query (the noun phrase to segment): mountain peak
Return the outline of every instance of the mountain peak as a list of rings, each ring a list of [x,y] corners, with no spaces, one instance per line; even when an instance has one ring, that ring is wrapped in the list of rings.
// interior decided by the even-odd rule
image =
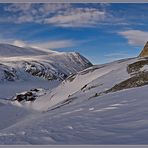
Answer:
[[[148,57],[148,40],[144,47],[142,51],[139,56],[142,57]]]

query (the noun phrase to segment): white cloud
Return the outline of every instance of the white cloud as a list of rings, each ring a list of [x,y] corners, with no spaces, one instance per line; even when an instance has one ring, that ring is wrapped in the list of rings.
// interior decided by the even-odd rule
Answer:
[[[105,57],[112,58],[119,58],[124,57],[128,55],[127,53],[112,53],[105,55]]]
[[[127,39],[129,44],[132,45],[136,45],[134,46],[140,45],[144,45],[148,40],[148,32],[139,30],[128,30],[126,31],[122,31],[117,33],[123,36],[123,37]]]
[[[80,40],[79,42],[77,41],[72,40],[68,40],[64,39],[66,40],[57,40],[42,42],[38,42],[32,43],[34,42],[20,41],[22,40],[9,41],[9,43],[19,47],[32,47],[42,49],[56,49],[61,48],[72,47],[80,43]],[[82,42],[84,42],[83,40]],[[8,43],[7,41],[6,43]]]
[[[4,8],[5,11],[14,12],[24,11],[23,12],[30,10],[32,6],[32,4],[30,3],[24,3],[18,4],[20,3],[13,3],[15,4],[11,4],[5,7]]]
[[[116,53],[110,53],[104,56],[107,61],[109,62],[118,60],[123,59],[130,57],[131,56],[127,53],[120,52]]]
[[[42,4],[39,9],[39,11],[40,13],[49,14],[49,12],[52,13],[56,13],[54,12],[66,10],[72,7],[71,6],[71,5],[67,3],[59,3],[61,4],[57,3],[48,3],[46,4]]]
[[[6,19],[4,20],[6,21],[10,21],[16,23],[20,23],[31,22],[40,23],[51,24],[56,26],[67,27],[88,27],[96,25],[98,22],[102,22],[105,18],[106,14],[104,7],[104,6],[102,6],[103,8],[102,9],[98,7],[99,8],[93,7],[75,7],[71,4],[58,3],[42,4],[25,4],[19,3],[21,4],[11,4],[5,7],[4,10],[4,11],[11,12],[12,15]]]
[[[15,40],[13,43],[13,45],[20,47],[25,47],[26,45],[26,43],[20,40]]]
[[[39,43],[31,44],[31,46],[43,48],[48,49],[54,49],[61,48],[72,47],[76,45],[76,41],[70,40],[56,40],[54,41],[48,41]]]
[[[45,23],[49,24],[53,24],[57,26],[68,27],[87,27],[96,25],[99,21],[103,21],[105,17],[105,12],[103,11],[97,10],[99,9],[89,8],[71,8],[71,9],[65,12],[63,13],[65,14],[56,15],[50,18],[46,18],[45,21]]]
[[[34,20],[32,16],[28,15],[23,15],[19,17],[18,17],[16,21],[18,23],[22,23],[25,22],[23,23],[29,22],[33,22],[33,20]]]
[[[48,16],[54,13],[57,13],[62,10],[66,9],[70,7],[70,4],[64,4],[60,3],[62,4],[56,3],[43,4],[27,3],[13,3],[15,4],[10,4],[5,7],[4,6],[4,11],[11,13],[9,14],[11,15],[4,20],[16,23],[23,23],[30,22],[41,23],[43,22],[45,18],[50,17]]]

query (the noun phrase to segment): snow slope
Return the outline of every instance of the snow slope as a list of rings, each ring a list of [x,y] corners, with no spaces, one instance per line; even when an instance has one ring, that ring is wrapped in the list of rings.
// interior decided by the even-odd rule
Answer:
[[[84,99],[84,100],[93,98],[93,97],[120,90],[128,88],[136,87],[146,85],[148,84],[148,79],[147,75],[148,67],[147,68],[148,63],[148,59],[146,58],[135,58],[131,59],[127,59],[118,61],[103,65],[95,66],[89,68],[80,72],[77,74],[69,76],[66,80],[64,80],[61,84],[46,95],[40,98],[34,102],[30,107],[36,110],[48,110],[57,106],[59,106],[66,103],[66,102],[70,102],[74,100],[78,100],[79,101],[81,99],[76,99],[74,98],[79,98]],[[29,107],[29,104],[27,104],[27,107]]]
[[[118,61],[108,64],[92,67],[76,74],[72,79],[67,78],[65,81],[46,95],[39,98],[34,102],[28,102],[30,109],[24,107],[20,107],[22,110],[31,112],[22,118],[18,117],[19,121],[13,122],[12,118],[11,125],[2,127],[0,131],[0,144],[47,144],[96,144],[148,144],[147,138],[148,134],[147,130],[148,128],[148,118],[147,114],[148,110],[147,105],[148,104],[147,93],[148,85],[138,86],[117,91],[107,93],[95,96],[96,93],[103,92],[111,88],[125,80],[135,76],[133,74],[127,72],[127,67],[140,61],[145,61],[145,59],[133,58],[135,59],[130,59]],[[139,73],[148,71],[146,64],[141,67]],[[50,101],[50,94],[57,93],[53,97],[57,103]],[[67,100],[67,95],[71,94],[71,95]],[[38,108],[40,102],[41,108]],[[0,123],[3,125],[3,119]],[[88,81],[88,75],[90,79]],[[18,104],[15,104],[17,108]],[[36,110],[30,110],[31,108]],[[76,88],[76,83],[78,83]]]
[[[0,131],[0,144],[32,144],[34,145],[39,144],[39,145],[44,144],[82,144],[120,144],[148,144],[147,138],[148,134],[147,130],[148,128],[148,118],[147,114],[148,110],[147,106],[148,102],[147,95],[147,91],[148,87],[146,86],[144,87],[131,89],[114,93],[99,97],[94,98],[81,103],[73,103],[66,105],[62,107],[48,112],[36,114],[32,114],[32,116],[29,116],[20,122],[18,122],[12,126],[4,128]]]
[[[128,74],[127,69],[127,65],[133,62],[138,60],[136,59],[131,59],[127,60],[119,61],[108,64],[96,66],[91,67],[83,71],[82,71],[75,75],[72,75],[62,82],[58,87],[54,89],[45,96],[42,97],[35,101],[31,106],[33,109],[42,110],[47,110],[52,107],[66,100],[80,96],[82,98],[88,99],[97,93],[103,92],[104,91],[110,88],[116,84],[130,77],[130,74]]]
[[[147,104],[148,104],[147,94],[148,84],[148,58],[138,58],[125,59],[106,64],[93,66],[73,74],[69,76],[61,83],[57,87],[55,86],[49,90],[45,90],[41,91],[34,101],[21,101],[13,100],[13,101],[1,99],[0,102],[0,117],[1,121],[0,126],[0,144],[55,144],[133,144],[148,144],[147,138],[148,136],[148,118],[147,114],[148,110]],[[69,62],[69,58],[65,58],[65,53],[57,53],[60,55],[52,54],[57,56],[62,55],[58,62],[63,60],[63,59]],[[44,56],[44,62],[48,59],[49,57]],[[5,115],[9,116],[9,111],[11,117],[7,119]],[[76,53],[73,59],[80,55]],[[22,56],[20,61],[18,58],[18,62],[22,61]],[[70,57],[74,54],[69,53]],[[7,62],[5,58],[3,62]],[[29,67],[27,64],[27,70]],[[74,62],[78,60],[73,60]]]

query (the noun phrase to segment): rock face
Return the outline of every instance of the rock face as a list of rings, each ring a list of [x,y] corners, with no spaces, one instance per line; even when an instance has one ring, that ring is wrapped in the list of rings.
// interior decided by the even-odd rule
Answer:
[[[144,47],[142,51],[139,56],[140,57],[148,57],[148,42],[147,42]]]
[[[121,82],[122,83],[117,84],[110,89],[106,91],[105,92],[105,93],[114,92],[126,89],[132,88],[139,87],[143,86],[148,85],[148,72],[143,72],[139,73],[139,74],[132,77],[126,80]]]

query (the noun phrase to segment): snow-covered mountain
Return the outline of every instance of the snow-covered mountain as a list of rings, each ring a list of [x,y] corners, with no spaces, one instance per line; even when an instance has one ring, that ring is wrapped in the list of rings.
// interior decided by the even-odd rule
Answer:
[[[19,82],[20,84],[23,89],[20,89],[19,92],[28,89],[28,85],[26,88],[24,84],[20,83],[21,82],[25,83],[28,82],[30,83],[26,83],[32,85],[31,80],[34,84],[33,87],[42,87],[40,86],[41,81],[46,83],[46,85],[50,85],[48,83],[52,84],[52,82],[50,81],[46,82],[48,80],[57,81],[53,84],[59,83],[71,74],[77,73],[77,72],[89,67],[93,65],[84,57],[78,53],[76,52],[58,52],[50,50],[44,49],[35,48],[27,47],[17,47],[13,45],[5,44],[0,43],[0,85],[4,85],[5,83],[9,83],[15,81],[15,83],[10,83],[11,86],[16,84],[17,82],[16,90],[13,91],[16,92],[19,90],[17,89]],[[35,84],[40,81],[38,85]],[[0,88],[0,92],[3,91]],[[5,97],[1,94],[0,97],[2,96]],[[23,84],[24,87],[22,87]],[[30,88],[33,86],[29,87]]]
[[[148,144],[147,140],[148,118],[147,114],[148,110],[148,101],[147,97],[148,81],[148,58],[144,56],[137,57],[128,59],[124,59],[110,63],[100,65],[92,66],[69,76],[61,83],[56,87],[49,90],[39,89],[27,90],[13,97],[12,100],[0,100],[0,116],[1,120],[0,127],[0,143],[3,144]],[[4,111],[10,112],[11,111],[9,120],[4,117]]]
[[[50,80],[57,79],[61,79],[61,80],[65,79],[68,75],[72,74],[89,67],[93,65],[88,61],[88,60],[78,53],[76,52],[67,53],[61,52],[56,52],[49,50],[43,50],[35,48],[29,48],[17,47],[12,45],[6,44],[0,44],[0,56],[1,56],[0,60],[1,76],[1,80],[4,80],[13,81],[17,79],[23,79],[21,71],[25,72],[24,71],[31,74],[31,75],[41,77]]]

